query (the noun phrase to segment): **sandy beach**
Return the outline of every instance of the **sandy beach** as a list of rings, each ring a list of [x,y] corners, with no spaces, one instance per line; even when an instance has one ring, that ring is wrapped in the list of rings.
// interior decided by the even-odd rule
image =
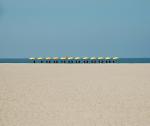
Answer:
[[[65,64],[0,64],[0,126],[149,126],[150,124],[150,64],[69,64],[71,65]]]

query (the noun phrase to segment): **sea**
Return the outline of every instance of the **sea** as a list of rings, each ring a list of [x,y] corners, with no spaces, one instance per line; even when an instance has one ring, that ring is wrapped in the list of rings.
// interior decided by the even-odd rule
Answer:
[[[138,63],[150,63],[150,58],[120,58],[114,62],[117,63],[133,63],[131,64]],[[33,60],[31,60],[27,58],[0,58],[0,63],[33,63]],[[41,63],[42,60],[42,63],[50,63],[45,59],[41,60],[35,60],[35,63]],[[84,63],[84,62],[81,58],[80,63]],[[58,63],[62,63],[61,60],[58,60]],[[54,61],[54,60],[50,60],[52,64]],[[102,63],[106,63],[106,62],[104,59]],[[73,63],[76,63],[75,59],[74,61],[73,59]],[[91,63],[91,61],[90,59],[88,63]],[[112,63],[111,59],[109,63]],[[98,61],[95,63],[100,63]]]

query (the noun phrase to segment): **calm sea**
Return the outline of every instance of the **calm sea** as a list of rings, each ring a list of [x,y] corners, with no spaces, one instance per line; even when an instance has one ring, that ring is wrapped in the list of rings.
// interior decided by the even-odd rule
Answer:
[[[150,58],[121,58],[117,60],[117,63],[150,63]],[[0,63],[33,63],[33,61],[27,58],[0,58]],[[41,61],[40,60],[36,60],[36,63],[40,63]],[[42,59],[43,63],[46,63],[46,60],[43,59],[43,61]],[[83,63],[83,61],[82,59],[80,63]],[[60,59],[58,62],[59,63],[61,63]],[[53,60],[50,61],[53,62]],[[104,62],[105,64],[105,59]],[[75,61],[74,62],[75,64]]]

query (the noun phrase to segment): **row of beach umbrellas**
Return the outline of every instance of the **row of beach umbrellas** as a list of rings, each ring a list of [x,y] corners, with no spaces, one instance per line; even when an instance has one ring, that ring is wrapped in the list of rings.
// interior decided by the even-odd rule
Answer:
[[[54,64],[55,63],[59,62],[57,61],[60,60],[64,63],[66,63],[66,61],[70,61],[71,59],[71,61],[76,60],[76,63],[80,63],[80,60],[83,60],[85,64],[86,62],[87,64],[88,60],[90,60],[96,62],[96,60],[102,61],[105,60],[107,61],[105,62],[109,61],[110,62],[112,60],[114,62],[118,60],[120,58],[116,57],[70,57],[64,56],[66,57],[60,57],[62,58],[56,57],[48,57],[44,58],[40,57],[36,58],[32,57],[28,59],[35,61],[34,62],[36,61],[34,60],[40,60],[42,64],[43,61],[41,60],[51,61],[49,60],[54,60]]]
[[[43,57],[33,58],[33,57],[28,59],[33,60],[37,60],[35,59],[40,60],[45,60],[43,59],[48,60],[82,60],[80,59],[87,60],[98,60],[96,59],[101,60],[105,60],[103,59],[108,60],[112,60],[110,59],[116,60],[120,58],[116,57],[111,57],[113,58],[109,57],[104,57],[106,58],[102,57],[82,57],[84,58],[78,57],[64,57],[58,58],[60,57],[56,57],[50,58],[52,57],[42,58]]]

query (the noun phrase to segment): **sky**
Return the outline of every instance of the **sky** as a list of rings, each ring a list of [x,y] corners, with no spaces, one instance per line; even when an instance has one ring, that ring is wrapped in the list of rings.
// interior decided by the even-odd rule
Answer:
[[[150,0],[1,0],[0,3],[0,58],[19,58],[57,56],[107,56],[130,57],[144,57],[142,58],[150,57]]]

